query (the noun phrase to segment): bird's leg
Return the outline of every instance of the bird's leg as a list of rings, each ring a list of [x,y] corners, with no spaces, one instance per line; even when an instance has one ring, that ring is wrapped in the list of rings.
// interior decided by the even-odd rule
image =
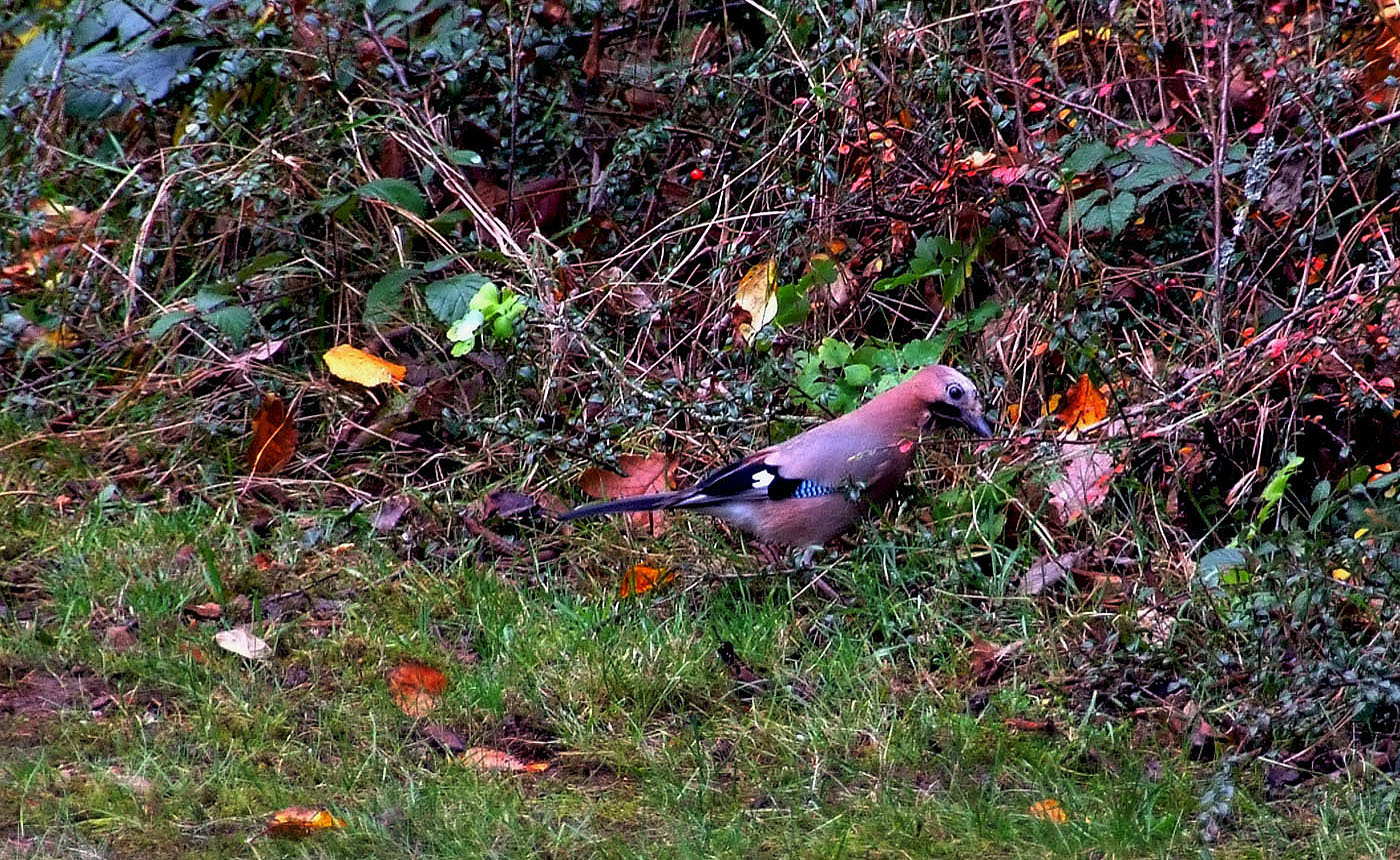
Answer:
[[[834,589],[826,583],[820,571],[815,571],[811,581],[812,587],[825,598],[835,603],[846,605],[848,601]],[[801,569],[811,568],[815,556],[823,551],[824,547],[820,545],[812,545],[805,548],[796,558],[796,568]]]
[[[757,554],[762,562],[769,567],[778,568],[784,566],[785,560],[780,549],[770,544],[759,542],[756,547]]]

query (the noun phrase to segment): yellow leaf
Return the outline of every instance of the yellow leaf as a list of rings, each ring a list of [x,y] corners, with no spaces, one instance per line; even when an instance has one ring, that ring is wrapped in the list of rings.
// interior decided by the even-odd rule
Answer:
[[[1083,374],[1060,401],[1056,415],[1067,430],[1083,429],[1098,423],[1107,416],[1108,406],[1105,396],[1091,382],[1087,374]]]
[[[1345,568],[1338,567],[1332,570],[1331,575],[1334,580],[1340,582],[1347,582],[1352,576],[1351,572]]]
[[[1053,798],[1047,798],[1031,805],[1028,809],[1029,814],[1035,817],[1058,824],[1064,823],[1068,820],[1065,812],[1060,802]]]
[[[778,306],[776,293],[777,265],[775,260],[771,258],[766,261],[753,266],[742,278],[736,290],[735,304],[748,314],[748,320],[739,322],[738,331],[740,337],[746,344],[752,342],[753,337],[776,317]]]
[[[1074,28],[1060,35],[1055,41],[1055,47],[1061,47],[1079,38],[1081,34],[1080,29]]]
[[[294,806],[282,809],[274,813],[267,823],[265,832],[272,837],[279,838],[295,839],[308,837],[322,830],[345,827],[346,823],[326,810],[307,807],[298,807]]]
[[[368,387],[373,387],[387,383],[397,383],[403,380],[407,370],[404,366],[392,363],[350,345],[342,344],[329,350],[322,356],[332,374],[342,379]]]
[[[1365,527],[1357,529],[1353,536],[1353,539],[1358,540],[1366,536],[1369,532],[1369,528]]]

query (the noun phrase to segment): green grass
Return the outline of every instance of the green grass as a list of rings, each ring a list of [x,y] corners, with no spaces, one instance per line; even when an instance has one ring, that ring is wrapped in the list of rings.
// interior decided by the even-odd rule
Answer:
[[[0,825],[13,856],[969,857],[1169,857],[1198,853],[1202,795],[1221,775],[1222,762],[1195,762],[1149,722],[1073,708],[1050,681],[1062,620],[1023,600],[991,605],[959,590],[960,561],[908,546],[895,550],[872,526],[869,545],[830,560],[827,576],[851,601],[843,607],[820,600],[801,576],[760,575],[705,525],[683,527],[654,546],[599,524],[575,533],[561,561],[499,569],[472,543],[454,561],[402,559],[392,539],[338,508],[282,513],[264,530],[251,528],[244,500],[223,493],[215,506],[76,502],[60,513],[50,497],[2,496],[7,613],[0,623],[0,691],[12,698],[46,673],[83,689],[56,704],[19,703],[0,715]],[[1388,846],[1393,788],[1373,781],[1311,789],[1266,803],[1257,769],[1233,769],[1231,812],[1215,850],[1222,857],[1375,856]],[[433,748],[390,698],[384,673],[408,657],[442,667],[450,684],[431,721],[454,728],[467,742],[547,759],[549,771],[527,776],[481,773]],[[671,562],[708,545],[715,560],[686,566],[677,582],[636,599],[614,598],[619,554],[671,550]],[[292,804],[330,808],[348,825],[299,843],[254,838],[271,812]],[[1026,655],[986,691],[970,682],[970,635],[999,643],[1026,639]],[[276,647],[274,659],[252,664],[213,645],[214,632],[248,619]],[[754,696],[741,693],[715,652],[724,640],[770,684]],[[228,615],[219,622],[195,621],[182,609],[221,590]],[[42,453],[51,473],[82,476],[82,456],[54,447]],[[276,618],[263,598],[305,587],[322,605],[287,604]],[[1012,731],[1003,722],[1013,716],[1057,721],[1053,735]],[[1039,821],[1028,808],[1046,797],[1061,801],[1067,822]],[[134,646],[111,648],[105,628],[135,620]],[[32,475],[12,466],[4,487],[38,487]]]

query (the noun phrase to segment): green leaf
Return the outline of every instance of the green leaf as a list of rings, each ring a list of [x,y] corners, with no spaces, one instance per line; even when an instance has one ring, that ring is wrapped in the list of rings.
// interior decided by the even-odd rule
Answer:
[[[357,189],[357,193],[364,198],[380,200],[391,204],[421,217],[427,208],[421,193],[415,185],[403,179],[391,178],[383,178],[366,183]]]
[[[237,282],[243,282],[268,269],[284,262],[291,258],[291,254],[282,251],[278,251],[258,256],[236,272],[233,279]]]
[[[1072,201],[1065,209],[1061,217],[1060,231],[1067,234],[1072,223],[1078,223],[1081,229],[1086,230],[1091,229],[1083,223],[1099,201],[1107,196],[1107,191],[1100,189],[1094,189],[1083,197]]]
[[[1136,212],[1138,202],[1136,197],[1128,192],[1122,192],[1115,196],[1107,206],[1109,226],[1113,236],[1121,233],[1131,222]]]
[[[820,363],[829,368],[835,368],[844,367],[851,355],[853,349],[843,342],[830,338],[825,338],[817,353]]]
[[[845,381],[850,385],[863,387],[869,383],[872,377],[871,367],[861,364],[847,364],[844,369],[844,373]]]
[[[366,324],[382,324],[388,322],[402,307],[405,297],[402,287],[420,273],[413,269],[398,269],[389,272],[376,281],[366,295],[364,307],[363,319]]]
[[[1210,551],[1197,562],[1197,577],[1208,585],[1215,585],[1221,582],[1222,574],[1229,571],[1244,569],[1248,570],[1248,559],[1240,549],[1233,547],[1227,547]]]
[[[469,273],[428,284],[424,291],[424,296],[429,308],[438,320],[449,325],[465,317],[470,309],[470,303],[482,287],[489,283],[489,279],[479,274]]]
[[[192,312],[180,310],[166,313],[157,319],[148,332],[149,339],[153,341],[159,340],[164,334],[177,325],[193,316]]]
[[[806,320],[810,312],[810,303],[806,296],[806,291],[797,284],[781,284],[776,291],[778,307],[774,320],[775,325],[781,328],[800,324]]]
[[[1262,497],[1265,502],[1273,503],[1281,500],[1287,488],[1289,481],[1305,461],[1303,457],[1295,455],[1277,471],[1263,490]]]
[[[479,154],[474,151],[466,150],[454,150],[450,152],[449,158],[455,165],[472,167],[481,166],[483,162]]]
[[[222,286],[211,286],[199,290],[193,300],[196,310],[201,313],[206,313],[230,301],[234,297]]]
[[[251,329],[254,321],[252,313],[246,308],[240,305],[228,305],[211,311],[203,315],[203,319],[231,340],[237,345],[241,345]]]
[[[1060,168],[1061,172],[1071,175],[1079,175],[1093,171],[1113,152],[1113,148],[1101,141],[1091,140],[1082,144],[1064,160]]]
[[[937,363],[943,356],[948,344],[949,335],[946,331],[932,338],[917,340],[905,344],[901,351],[901,357],[906,365],[910,367],[919,368]]]

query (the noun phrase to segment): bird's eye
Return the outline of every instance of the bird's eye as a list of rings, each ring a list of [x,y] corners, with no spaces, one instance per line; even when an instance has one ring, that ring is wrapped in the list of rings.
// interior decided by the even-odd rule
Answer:
[[[946,392],[949,399],[955,401],[962,399],[964,392],[963,388],[957,384],[953,384],[948,387]]]

